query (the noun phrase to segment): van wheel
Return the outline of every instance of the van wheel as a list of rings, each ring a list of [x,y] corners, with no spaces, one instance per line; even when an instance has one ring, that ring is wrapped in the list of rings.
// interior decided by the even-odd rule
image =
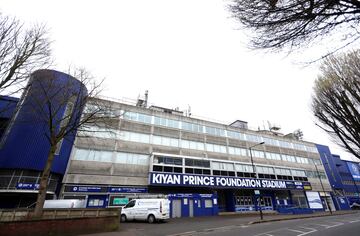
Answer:
[[[155,219],[154,214],[153,216],[152,214],[148,216],[148,223],[154,223],[155,221]]]
[[[126,222],[127,220],[127,218],[125,214],[122,214],[120,220],[122,222]]]

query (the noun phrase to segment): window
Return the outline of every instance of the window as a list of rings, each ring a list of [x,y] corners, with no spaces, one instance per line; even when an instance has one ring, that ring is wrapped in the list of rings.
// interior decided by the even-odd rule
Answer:
[[[114,152],[108,151],[102,151],[87,149],[76,149],[73,159],[75,160],[88,161],[107,162],[112,162],[112,153]]]
[[[280,154],[275,153],[271,153],[267,152],[266,154],[266,158],[268,159],[277,160],[281,160],[281,158]]]
[[[150,135],[148,134],[135,133],[135,132],[120,131],[120,135],[119,136],[121,140],[137,142],[144,143],[150,143]]]
[[[309,164],[309,160],[307,158],[301,157],[296,157],[296,162],[298,163],[305,164]]]
[[[203,126],[201,125],[185,122],[182,122],[182,129],[190,131],[195,132],[203,133]]]
[[[154,135],[153,138],[153,144],[167,146],[175,147],[179,147],[179,140],[177,139]]]
[[[279,146],[279,144],[277,140],[265,137],[263,137],[263,141],[264,141],[266,145]]]
[[[286,148],[292,148],[292,144],[288,142],[284,141],[282,141],[278,140],[279,143],[281,147]]]
[[[168,127],[173,128],[179,129],[179,121],[175,120],[169,119],[164,118],[155,116],[154,119],[154,123],[155,125],[164,126]]]
[[[213,169],[222,170],[228,170],[233,171],[234,169],[234,165],[231,163],[216,162],[212,162],[211,165]]]
[[[236,171],[243,172],[250,172],[250,173],[254,172],[252,167],[251,165],[239,164],[235,164],[235,167]]]
[[[281,156],[283,161],[294,162],[296,162],[296,160],[294,156],[282,154]]]
[[[306,149],[305,145],[297,143],[293,143],[294,150],[295,149],[303,151],[306,151]]]
[[[181,167],[182,163],[183,158],[173,157],[159,156],[155,156],[154,159],[154,163],[160,164],[173,165],[180,165]]]
[[[246,134],[246,139],[249,141],[258,143],[262,142],[262,137],[256,135]]]
[[[204,143],[200,142],[185,140],[181,140],[181,148],[190,149],[199,150],[203,151],[204,149]]]
[[[205,128],[205,132],[208,134],[216,136],[225,136],[225,130],[217,128],[211,127],[206,126]]]
[[[126,111],[124,113],[124,119],[135,121],[143,123],[151,124],[152,116],[139,113],[132,112]]]
[[[213,199],[205,199],[205,208],[212,208],[213,207],[212,200]]]
[[[123,208],[131,208],[135,206],[135,200],[130,201],[127,205],[126,203],[126,206]]]
[[[191,159],[187,158],[185,160],[185,165],[188,166],[192,166],[203,167],[210,168],[210,161],[206,160]]]
[[[267,174],[274,174],[274,169],[271,167],[260,166],[256,166],[256,170],[258,173]]]
[[[280,168],[275,168],[275,172],[278,176],[279,175],[291,176],[291,172],[290,169]]]
[[[306,177],[305,171],[299,170],[291,170],[291,172],[293,176],[302,177]]]
[[[246,156],[247,156],[247,150],[242,148],[233,147],[229,147],[229,154],[233,155]]]
[[[207,143],[206,146],[206,150],[212,152],[227,153],[226,148],[226,146],[225,146],[214,144]]]
[[[227,134],[229,138],[232,138],[242,140],[246,140],[245,135],[242,133],[237,132],[233,131],[229,131],[228,129]]]
[[[253,157],[262,158],[266,157],[265,156],[264,152],[263,151],[251,150]]]
[[[149,165],[149,156],[147,155],[145,155],[133,153],[117,152],[116,154],[115,163],[119,163],[137,165],[142,165],[146,166]]]

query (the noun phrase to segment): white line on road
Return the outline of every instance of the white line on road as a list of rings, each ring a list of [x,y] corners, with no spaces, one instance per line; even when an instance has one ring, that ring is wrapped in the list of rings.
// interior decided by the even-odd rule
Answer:
[[[326,226],[327,229],[330,228],[336,227],[342,225],[344,225],[344,223],[340,222],[328,222],[331,223],[338,223],[327,227]]]
[[[187,231],[187,232],[172,234],[166,236],[183,236],[192,235],[196,233],[196,231]]]
[[[305,235],[318,231],[317,229],[307,227],[299,226],[297,227],[302,228],[310,230],[310,231],[297,235],[297,236],[301,236]]]
[[[324,227],[329,227],[329,225],[319,224],[311,223],[311,225],[316,225]]]
[[[360,219],[358,220],[349,221],[349,223],[353,223],[360,222]]]
[[[298,230],[296,230],[288,228],[287,230],[298,233],[302,233],[300,234],[305,233],[307,232],[306,230],[306,232]]]

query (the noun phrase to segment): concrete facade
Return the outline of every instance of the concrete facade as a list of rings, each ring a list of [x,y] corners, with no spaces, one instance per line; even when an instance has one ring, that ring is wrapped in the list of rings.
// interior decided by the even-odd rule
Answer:
[[[105,190],[93,190],[75,191],[69,190],[73,186],[86,186],[119,187],[144,187],[148,189],[146,194],[162,194],[185,192],[194,192],[217,193],[221,195],[227,194],[225,190],[194,188],[163,188],[150,186],[149,173],[156,172],[220,176],[253,177],[251,165],[250,148],[255,167],[257,179],[273,179],[309,182],[311,187],[305,190],[284,191],[273,197],[273,206],[279,203],[279,196],[286,195],[286,203],[290,202],[296,206],[307,204],[305,191],[316,191],[322,197],[330,196],[331,187],[327,178],[317,149],[314,143],[292,139],[278,133],[267,131],[256,131],[245,128],[238,128],[233,125],[228,125],[187,116],[176,110],[154,107],[139,106],[122,102],[103,101],[109,106],[109,112],[115,116],[108,121],[91,128],[93,132],[87,132],[85,136],[76,138],[66,172],[63,179],[63,185],[61,193],[61,198],[86,198],[93,194],[108,195],[105,201],[109,201],[109,192]],[[180,163],[166,163],[166,156],[172,161]],[[186,160],[198,162],[189,166]],[[233,189],[235,197],[240,189]],[[295,200],[297,196],[304,199]],[[319,175],[322,181],[320,185]]]

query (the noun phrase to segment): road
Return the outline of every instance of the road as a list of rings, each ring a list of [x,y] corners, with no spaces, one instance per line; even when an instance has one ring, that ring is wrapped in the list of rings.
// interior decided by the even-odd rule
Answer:
[[[322,217],[318,218],[300,219],[296,220],[280,221],[249,225],[236,225],[212,228],[201,231],[178,234],[174,234],[178,236],[197,235],[204,235],[213,236],[217,235],[232,236],[237,235],[270,236],[301,236],[305,235],[314,236],[337,236],[341,235],[352,236],[360,236],[360,213],[355,215],[337,216]]]
[[[353,214],[317,217],[311,218],[269,222],[256,224],[249,224],[249,222],[258,220],[258,217],[247,217],[245,218],[233,216],[223,217],[209,217],[189,218],[173,219],[165,223],[150,224],[142,222],[132,222],[122,223],[119,231],[115,232],[96,234],[92,234],[92,236],[157,236],[161,235],[168,236],[181,236],[202,235],[215,236],[219,235],[230,236],[238,235],[255,236],[301,236],[305,235],[314,236],[360,236],[360,212]]]

